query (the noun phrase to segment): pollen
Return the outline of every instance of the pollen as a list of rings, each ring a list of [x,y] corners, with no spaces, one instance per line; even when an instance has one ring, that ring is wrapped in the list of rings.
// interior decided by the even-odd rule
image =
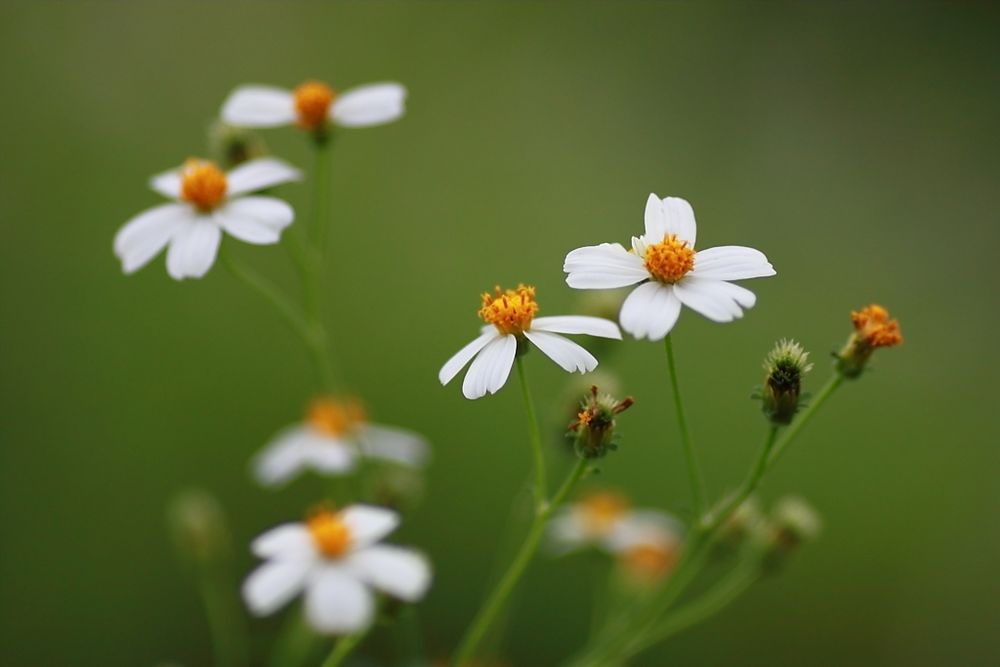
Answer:
[[[181,171],[181,198],[206,211],[215,208],[223,199],[227,190],[227,182],[225,174],[213,162],[192,158],[187,160]]]
[[[851,317],[857,335],[865,341],[872,348],[897,346],[903,342],[898,321],[890,318],[888,311],[880,305],[872,304],[859,311],[852,311]]]
[[[350,547],[352,538],[350,530],[338,513],[326,508],[322,508],[313,511],[306,521],[306,525],[316,547],[322,554],[328,557],[338,557],[344,554]]]
[[[591,535],[605,535],[612,529],[617,521],[623,517],[630,508],[630,504],[627,499],[619,494],[611,492],[599,492],[591,495],[581,500],[578,506],[585,528]]]
[[[339,436],[354,430],[366,421],[366,415],[363,404],[355,398],[340,398],[332,396],[325,396],[314,399],[307,410],[306,421],[314,430],[326,435]]]
[[[645,255],[645,267],[655,279],[661,282],[671,284],[676,283],[694,268],[695,251],[685,241],[681,241],[675,234],[667,234],[660,243],[652,244],[647,247]]]
[[[297,87],[294,91],[294,103],[298,118],[298,125],[304,129],[315,130],[321,127],[326,123],[330,107],[336,95],[335,91],[327,85],[318,81],[307,81]]]
[[[482,306],[478,312],[479,316],[486,322],[494,325],[501,334],[508,335],[512,334],[519,335],[530,328],[531,323],[538,310],[538,306],[535,300],[535,288],[521,284],[514,290],[502,291],[499,286],[495,286],[495,294],[491,296],[488,292],[482,294]]]

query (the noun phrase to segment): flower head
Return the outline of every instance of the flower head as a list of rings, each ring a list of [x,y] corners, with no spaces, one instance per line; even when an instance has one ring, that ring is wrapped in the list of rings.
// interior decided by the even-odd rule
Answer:
[[[316,631],[332,634],[349,634],[367,627],[373,619],[374,605],[372,588],[409,602],[421,599],[430,584],[431,574],[427,560],[416,551],[377,543],[398,526],[399,516],[390,510],[366,505],[351,505],[338,512],[328,508],[321,508],[311,513],[305,522],[280,525],[259,536],[250,546],[254,554],[266,561],[247,578],[242,589],[244,599],[251,612],[260,616],[271,614],[304,591],[306,619]]]
[[[851,315],[854,331],[843,350],[839,353],[837,363],[838,370],[847,378],[856,378],[862,373],[868,360],[876,348],[898,346],[903,342],[898,321],[889,317],[888,311],[880,305],[872,304],[858,311],[853,311]]]
[[[479,315],[487,324],[482,327],[480,336],[465,346],[445,363],[439,373],[439,380],[444,386],[472,361],[463,383],[463,395],[472,400],[496,392],[506,383],[519,346],[526,341],[535,346],[567,372],[588,372],[596,368],[598,361],[582,347],[558,334],[587,334],[606,338],[621,339],[621,334],[617,325],[610,321],[596,317],[569,316],[536,317],[539,308],[535,298],[535,288],[521,284],[515,290],[502,290],[498,285],[493,294],[483,293]]]
[[[281,431],[253,460],[252,467],[256,478],[264,486],[274,486],[284,484],[302,471],[310,469],[323,474],[336,475],[352,472],[359,456],[415,467],[423,465],[429,455],[429,447],[422,437],[410,431],[369,422],[362,403],[354,397],[323,396],[315,399],[308,406],[304,420]]]
[[[765,358],[763,365],[767,374],[760,394],[764,413],[774,424],[789,424],[799,408],[802,377],[812,369],[812,364],[808,362],[808,353],[795,341],[781,339]]]
[[[695,252],[696,224],[692,208],[684,199],[673,197],[662,199],[652,193],[647,200],[645,212],[645,234],[633,239],[630,251],[617,242],[579,248],[567,254],[564,265],[568,286],[580,289],[613,289],[638,284],[623,303],[620,314],[622,328],[637,338],[662,339],[671,331],[679,316],[682,304],[717,322],[729,322],[742,316],[744,310],[753,306],[757,297],[751,292],[729,281],[776,275],[774,269],[761,252],[743,246],[722,246]]]
[[[278,243],[283,229],[293,222],[294,215],[291,207],[283,201],[272,197],[250,195],[253,191],[300,179],[300,171],[283,162],[272,158],[251,160],[226,173],[211,162],[192,158],[182,166],[153,177],[150,183],[153,190],[175,201],[146,210],[128,221],[116,234],[113,247],[127,275],[146,265],[167,245],[167,271],[175,280],[203,277],[214,263],[223,232],[245,242],[262,245]]]
[[[640,543],[648,542],[651,535],[677,534],[680,529],[679,524],[667,514],[654,510],[634,510],[628,499],[619,493],[611,491],[598,491],[585,496],[580,500],[559,510],[548,525],[549,551],[560,554],[588,547],[594,547],[611,554],[619,554]]]
[[[585,458],[601,458],[610,450],[616,449],[618,444],[616,438],[617,415],[634,405],[634,399],[630,396],[620,401],[609,394],[599,394],[597,386],[592,384],[590,393],[582,402],[576,420],[569,425],[569,434],[574,440],[578,456]]]

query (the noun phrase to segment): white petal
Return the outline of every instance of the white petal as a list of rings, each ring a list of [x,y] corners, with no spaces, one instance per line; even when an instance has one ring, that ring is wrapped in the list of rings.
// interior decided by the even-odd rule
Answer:
[[[189,277],[200,278],[204,276],[214,263],[221,238],[221,228],[209,218],[199,217],[193,222],[182,226],[172,238],[167,256],[167,271],[174,279],[179,280]]]
[[[414,467],[418,467],[424,465],[429,457],[429,447],[426,441],[420,435],[408,430],[374,424],[368,424],[360,435],[361,448],[364,455]]]
[[[620,340],[622,336],[618,325],[608,319],[584,316],[551,316],[534,319],[531,326],[531,331],[542,331],[567,334],[586,334],[600,337]]]
[[[312,560],[284,559],[267,562],[260,566],[245,580],[242,589],[243,598],[252,613],[259,616],[268,615],[284,605],[300,591],[312,566]]]
[[[390,533],[399,525],[399,515],[394,511],[370,505],[356,504],[347,507],[340,513],[340,517],[350,531],[352,549],[360,549],[376,542]]]
[[[168,203],[149,209],[130,219],[116,234],[113,244],[115,254],[122,262],[123,272],[129,274],[144,266],[166,246],[178,231],[195,220],[195,215],[189,205],[176,203]]]
[[[175,199],[179,199],[181,194],[182,182],[181,176],[178,169],[175,168],[151,177],[149,184],[153,190],[169,198]]]
[[[274,486],[282,484],[301,472],[306,463],[305,450],[307,440],[305,427],[298,425],[280,431],[265,448],[254,457],[251,463],[251,467],[255,477],[259,483],[265,486]]]
[[[314,630],[324,633],[335,634],[351,634],[366,628],[373,619],[374,605],[371,593],[343,567],[328,565],[318,570],[309,580],[305,596],[305,611],[307,620]]]
[[[267,188],[284,183],[301,180],[302,172],[286,162],[273,158],[259,158],[243,163],[226,174],[227,190],[227,196],[232,197]]]
[[[469,399],[477,399],[488,393],[495,393],[505,384],[513,364],[517,346],[516,337],[512,335],[505,335],[493,340],[479,353],[470,366],[463,382],[463,395]]]
[[[586,350],[574,342],[559,335],[551,333],[535,331],[526,331],[525,336],[547,356],[568,372],[588,372],[597,367],[598,361]]]
[[[491,341],[501,336],[492,325],[489,325],[489,330],[485,331],[477,338],[465,346],[445,363],[439,371],[439,380],[442,385],[446,385],[471,359]]]
[[[347,557],[347,565],[359,578],[376,588],[397,598],[410,602],[418,601],[425,593],[431,582],[431,571],[427,559],[422,555],[412,550],[386,545],[378,545],[354,552]]]
[[[667,226],[666,217],[661,199],[655,194],[651,193],[648,197],[645,207],[644,218],[645,237],[651,243],[657,243],[661,241],[667,232]]]
[[[251,544],[251,551],[260,558],[286,560],[290,559],[309,560],[315,556],[315,549],[313,541],[307,527],[301,523],[286,523],[269,530],[257,537]]]
[[[235,126],[260,128],[279,126],[294,123],[297,117],[292,93],[286,90],[269,86],[247,85],[240,87],[233,91],[223,104],[221,116],[225,122]]]
[[[228,201],[213,213],[213,219],[231,236],[246,242],[256,244],[273,244],[280,240],[281,231],[294,221],[293,209],[284,201],[271,197],[247,196]]]
[[[743,311],[741,306],[746,307],[752,306],[755,298],[750,291],[735,285],[720,281],[687,277],[675,285],[675,292],[678,298],[686,305],[709,319],[718,322],[729,322],[742,317]]]
[[[605,547],[613,553],[620,553],[641,544],[655,544],[678,543],[683,532],[682,525],[675,519],[665,513],[653,510],[637,510],[616,521],[612,529],[604,538]]]
[[[555,556],[578,548],[589,541],[589,537],[578,517],[578,513],[569,508],[562,508],[550,521],[546,527],[547,535],[547,550]]]
[[[589,246],[576,249],[566,255],[563,270],[568,274],[566,281],[569,286],[578,289],[604,289],[628,286],[649,278],[649,274],[640,258],[633,253],[628,252],[622,245],[605,243],[595,246]]]
[[[686,200],[678,197],[667,197],[662,200],[663,211],[665,218],[665,234],[675,234],[681,241],[687,241],[690,246],[694,247],[696,239],[696,222],[692,207]],[[651,242],[659,242],[662,238]]]
[[[388,82],[365,85],[351,89],[337,96],[330,110],[331,117],[337,124],[348,127],[363,127],[387,123],[395,120],[403,115],[406,90],[401,84]]]
[[[721,280],[737,280],[772,276],[776,273],[764,254],[752,248],[740,246],[720,246],[696,252],[694,268],[689,275],[693,277]]]
[[[623,329],[639,339],[660,340],[672,329],[679,315],[681,304],[673,292],[673,287],[655,282],[650,282],[639,286],[629,294],[622,306],[620,320]]]

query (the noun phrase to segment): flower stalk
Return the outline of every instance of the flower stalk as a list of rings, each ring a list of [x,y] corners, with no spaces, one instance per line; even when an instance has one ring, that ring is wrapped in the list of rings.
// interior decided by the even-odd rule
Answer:
[[[672,337],[669,333],[664,339],[669,374],[674,402],[681,438],[681,442],[693,498],[694,513],[699,523],[705,508],[705,484],[696,457],[687,421],[677,375],[672,341]]]

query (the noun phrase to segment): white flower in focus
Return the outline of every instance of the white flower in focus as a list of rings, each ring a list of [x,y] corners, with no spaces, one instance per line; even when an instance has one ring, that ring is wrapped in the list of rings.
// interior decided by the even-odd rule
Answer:
[[[294,124],[309,131],[321,131],[329,122],[346,127],[366,127],[393,122],[403,116],[406,90],[401,84],[390,82],[378,83],[361,86],[340,93],[319,81],[307,81],[292,91],[270,86],[248,85],[237,87],[224,102],[221,112],[222,119],[233,126],[255,128],[266,128]]]
[[[583,247],[572,251],[565,258],[564,269],[569,287],[581,289],[603,289],[618,288],[641,283],[627,297],[620,310],[620,322],[623,329],[639,339],[660,340],[668,334],[677,321],[682,304],[717,322],[729,322],[742,316],[744,310],[752,307],[757,299],[752,292],[729,281],[776,275],[764,253],[744,246],[721,246],[695,252],[696,224],[692,208],[686,200],[674,196],[660,200],[656,194],[650,194],[645,208],[645,234],[632,240],[632,248],[628,251],[619,243]]]
[[[182,167],[154,176],[149,183],[153,190],[176,201],[149,209],[129,220],[116,234],[113,245],[115,255],[121,260],[124,273],[130,274],[147,264],[165,247],[169,246],[167,254],[167,271],[173,279],[202,278],[214,263],[223,232],[248,243],[262,245],[278,243],[283,229],[292,223],[294,216],[292,208],[282,200],[265,196],[250,196],[251,192],[299,179],[302,173],[285,163],[272,157],[248,161],[225,174],[212,162],[195,159],[188,160]]]
[[[680,533],[680,526],[670,515],[654,510],[633,510],[628,500],[619,494],[608,490],[591,494],[559,510],[549,523],[547,539],[549,551],[555,554],[562,554],[592,546],[611,554],[621,554],[638,544],[651,541],[653,535],[675,535]]]
[[[463,395],[469,399],[478,399],[487,393],[494,394],[505,384],[514,362],[518,345],[526,339],[567,372],[590,372],[599,364],[587,350],[559,334],[584,334],[621,340],[621,332],[615,323],[601,318],[581,316],[557,316],[534,318],[538,310],[534,287],[519,285],[517,289],[504,292],[497,286],[494,296],[484,292],[479,316],[489,324],[482,327],[480,336],[464,347],[444,364],[439,373],[439,381],[445,385],[472,360],[463,383]]]
[[[399,516],[390,510],[366,505],[351,505],[339,512],[321,510],[314,513],[303,523],[289,523],[275,527],[256,538],[251,545],[253,553],[266,561],[245,580],[242,588],[243,598],[252,613],[259,616],[269,615],[283,606],[300,593],[304,592],[305,616],[311,627],[319,632],[331,634],[350,634],[366,628],[372,620],[375,605],[371,588],[408,602],[415,602],[425,595],[431,579],[430,565],[422,555],[412,550],[376,543],[398,526]]]
[[[304,470],[311,469],[319,473],[332,475],[348,473],[353,469],[359,456],[383,460],[411,467],[419,467],[425,463],[429,455],[429,447],[424,439],[411,431],[367,422],[365,410],[359,401],[328,396],[315,399],[310,405],[304,422],[289,427],[278,434],[253,460],[252,467],[256,479],[265,487],[283,484]]]

